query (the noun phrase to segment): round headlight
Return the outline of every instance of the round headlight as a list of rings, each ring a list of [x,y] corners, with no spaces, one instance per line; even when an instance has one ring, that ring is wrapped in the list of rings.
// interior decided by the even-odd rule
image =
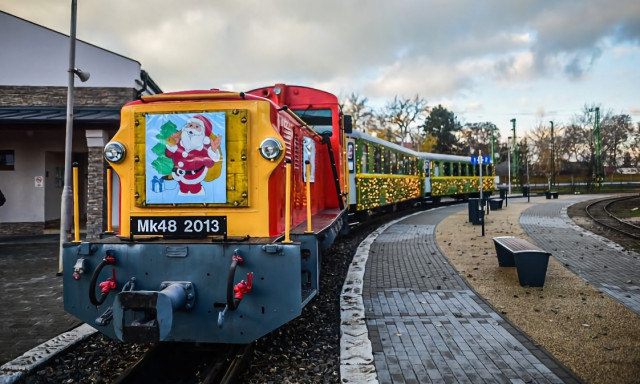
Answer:
[[[117,142],[110,142],[105,146],[104,151],[104,157],[110,162],[117,163],[121,162],[124,158],[126,153],[125,148],[121,143]]]
[[[260,152],[263,157],[268,160],[272,161],[278,158],[283,153],[283,148],[280,142],[274,138],[267,138],[261,143],[260,148]]]

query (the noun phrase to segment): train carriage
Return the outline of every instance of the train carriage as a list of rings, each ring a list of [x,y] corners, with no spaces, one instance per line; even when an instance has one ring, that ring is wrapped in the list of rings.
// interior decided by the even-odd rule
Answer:
[[[348,134],[347,151],[347,158],[350,189],[349,202],[351,211],[357,213],[373,212],[410,204],[421,200],[424,195],[423,161],[419,153],[396,144],[385,141],[362,132],[352,132]]]
[[[249,343],[300,315],[303,307],[316,295],[319,288],[319,254],[342,228],[346,215],[339,184],[326,183],[325,180],[342,180],[341,170],[330,157],[325,137],[312,129],[289,110],[262,96],[213,90],[165,94],[146,97],[123,107],[120,129],[105,148],[105,156],[120,180],[120,222],[118,234],[80,243],[64,243],[63,248],[64,309],[109,336],[128,342],[182,341],[226,343]],[[332,109],[337,115],[323,129],[337,139],[344,135],[336,101]],[[333,142],[335,153],[343,153],[339,139]]]
[[[483,193],[491,194],[494,189],[494,182],[495,176],[494,169],[492,164],[484,164],[480,165],[472,163],[472,157],[455,155],[427,153],[423,151],[420,155],[424,162],[425,194],[433,200],[437,201],[441,198],[446,196],[458,199],[465,199],[471,196],[475,196],[479,195],[480,175],[482,172]]]

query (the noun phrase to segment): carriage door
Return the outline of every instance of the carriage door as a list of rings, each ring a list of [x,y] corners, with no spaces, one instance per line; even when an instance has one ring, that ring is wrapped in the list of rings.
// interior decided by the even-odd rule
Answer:
[[[349,193],[348,204],[350,205],[357,204],[356,177],[356,161],[355,144],[355,140],[351,139],[348,139],[347,144],[347,161],[348,171]]]
[[[431,184],[430,180],[431,176],[430,171],[430,167],[431,161],[426,159],[425,159],[423,163],[424,165],[424,173],[425,177],[424,182],[425,194],[430,194],[431,192]]]

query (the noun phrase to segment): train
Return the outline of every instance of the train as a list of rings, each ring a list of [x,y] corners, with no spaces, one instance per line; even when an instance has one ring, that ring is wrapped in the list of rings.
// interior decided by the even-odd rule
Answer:
[[[479,170],[470,157],[432,154],[416,151],[353,130],[350,116],[343,114],[337,96],[319,89],[281,84],[243,92],[199,90],[145,96],[122,107],[120,128],[103,149],[105,160],[119,179],[119,223],[117,233],[105,233],[96,239],[65,242],[62,247],[64,310],[111,338],[127,342],[250,343],[295,319],[320,291],[322,253],[341,235],[347,232],[357,214],[365,218],[373,212],[393,210],[444,196],[463,197],[479,192]],[[483,186],[488,192],[493,189],[492,178],[484,177]]]

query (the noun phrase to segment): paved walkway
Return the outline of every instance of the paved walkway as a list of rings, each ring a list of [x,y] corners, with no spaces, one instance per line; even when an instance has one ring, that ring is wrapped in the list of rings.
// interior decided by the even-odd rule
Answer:
[[[619,245],[576,226],[566,214],[566,208],[579,201],[584,201],[585,197],[581,198],[556,200],[534,206],[523,212],[520,219],[520,224],[529,237],[540,247],[551,253],[570,270],[601,291],[608,294],[636,313],[640,314],[640,258],[637,253],[623,250]]]
[[[0,241],[0,286],[2,290],[0,297],[0,307],[3,313],[0,325],[0,365],[17,357],[51,338],[80,324],[78,320],[64,312],[62,300],[62,277],[56,276],[58,269],[59,242],[57,236],[44,236],[16,241],[7,240]]]
[[[390,383],[580,383],[579,379],[494,310],[468,286],[466,282],[447,261],[435,242],[435,228],[441,220],[458,211],[468,209],[465,205],[423,212],[382,227],[363,242],[354,262],[357,268],[350,274],[343,290],[342,376],[347,382]],[[545,243],[546,232],[559,226],[566,230],[576,230],[569,220],[560,218],[561,209],[575,202],[564,199],[550,204],[536,205],[523,213],[521,220],[527,228],[537,232],[539,245]],[[362,314],[356,310],[359,279],[361,284]],[[574,243],[567,241],[547,246],[576,248]],[[600,239],[593,237],[594,247],[602,244]],[[364,322],[357,321],[359,315],[363,316]],[[554,226],[547,225],[553,220]]]

